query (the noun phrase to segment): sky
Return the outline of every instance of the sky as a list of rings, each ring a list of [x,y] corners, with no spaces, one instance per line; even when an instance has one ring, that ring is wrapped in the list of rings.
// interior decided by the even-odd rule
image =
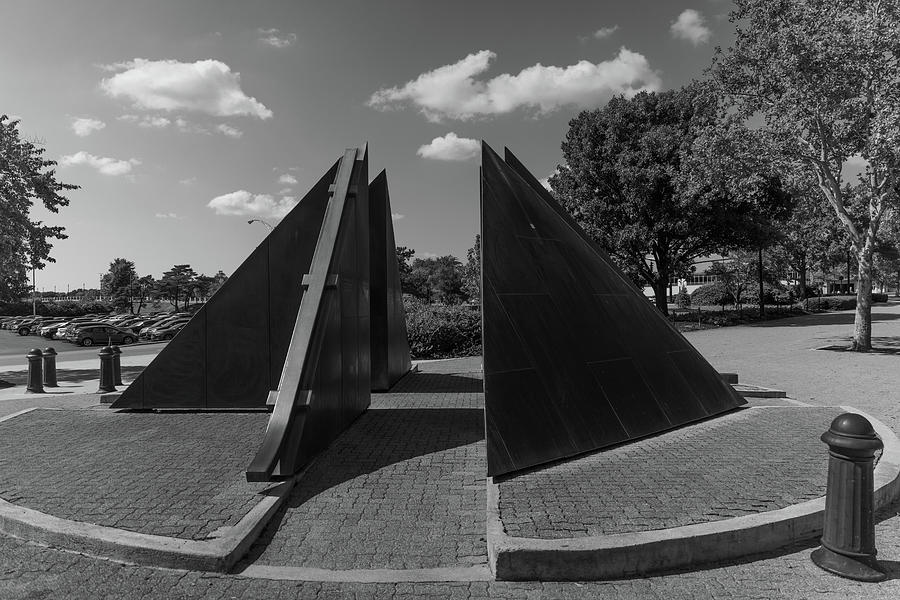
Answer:
[[[452,254],[463,260],[478,230],[478,164],[481,139],[499,151],[508,146],[539,179],[549,177],[562,160],[560,148],[570,120],[583,110],[601,107],[614,95],[676,88],[702,76],[717,46],[728,47],[733,37],[726,0],[532,1],[383,1],[91,0],[0,0],[4,24],[0,42],[0,113],[19,119],[21,135],[44,146],[46,158],[57,161],[57,179],[80,186],[57,215],[35,208],[33,218],[65,227],[68,239],[54,243],[55,261],[37,274],[36,288],[47,291],[95,287],[115,257],[133,260],[139,275],[159,276],[174,265],[188,263],[199,273],[232,272],[269,232],[259,219],[275,225],[347,148],[369,144],[369,180],[386,168],[397,244],[413,248],[420,257]]]

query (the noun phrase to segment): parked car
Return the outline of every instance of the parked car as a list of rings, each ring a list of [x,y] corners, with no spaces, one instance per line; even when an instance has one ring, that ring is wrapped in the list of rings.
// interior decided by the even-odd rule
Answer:
[[[191,319],[190,315],[179,314],[163,319],[148,327],[144,327],[140,330],[139,337],[143,339],[151,339],[154,332],[160,329],[166,328],[177,323],[181,322],[185,323]]]
[[[161,328],[154,328],[150,336],[151,341],[168,340],[174,338],[177,333],[189,322],[185,320],[183,321],[176,321],[168,325]]]
[[[68,336],[69,341],[81,346],[91,346],[99,344],[108,345],[117,344],[126,345],[135,342],[135,337],[134,332],[106,324],[92,324],[78,327],[72,334]]]
[[[84,316],[71,321],[65,326],[59,328],[54,336],[54,339],[68,340],[73,335],[77,328],[90,325],[95,326],[108,325],[105,321],[86,319]]]
[[[32,327],[36,324],[40,324],[43,318],[39,317],[31,317],[31,318],[24,320],[20,322],[16,325],[16,331],[20,336],[24,336],[29,334]]]

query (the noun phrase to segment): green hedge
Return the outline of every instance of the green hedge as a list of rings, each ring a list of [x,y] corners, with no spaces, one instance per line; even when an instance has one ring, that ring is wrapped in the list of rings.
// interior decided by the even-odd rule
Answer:
[[[427,359],[481,355],[481,315],[477,306],[469,305],[449,305],[427,304],[405,295],[404,299],[408,336],[412,358],[417,359]]]
[[[70,301],[62,302],[38,302],[35,307],[38,315],[54,317],[81,316],[87,314],[109,313],[113,310],[109,302],[93,301],[80,302]],[[24,316],[33,314],[32,302],[0,302],[0,315],[9,316]]]
[[[808,301],[808,308],[811,310],[847,310],[856,308],[856,296],[823,296],[816,298],[810,298]]]

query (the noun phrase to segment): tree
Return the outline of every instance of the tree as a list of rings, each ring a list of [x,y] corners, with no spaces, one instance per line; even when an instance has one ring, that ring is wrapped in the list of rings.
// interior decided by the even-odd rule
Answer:
[[[734,100],[739,116],[763,121],[760,130],[770,136],[786,160],[805,165],[809,179],[819,189],[822,200],[832,208],[847,233],[858,264],[857,302],[852,349],[867,352],[871,347],[871,292],[873,255],[883,214],[897,204],[900,163],[900,0],[808,2],[761,0],[737,0],[729,18],[736,26],[735,44],[725,52],[718,51],[711,70],[724,91]],[[849,161],[865,161],[865,172],[856,186],[846,186],[841,173]]]
[[[398,262],[401,289],[402,293],[412,295],[412,296],[426,301],[431,303],[431,294],[427,282],[427,273],[421,269],[413,273],[413,258],[416,250],[402,246],[397,246],[396,251]]]
[[[68,205],[68,200],[61,193],[79,187],[56,180],[54,162],[43,159],[44,150],[33,143],[22,139],[18,130],[18,120],[11,120],[5,115],[0,115],[0,300],[17,300],[29,289],[27,269],[41,269],[48,262],[56,262],[50,255],[52,247],[51,239],[66,239],[63,227],[46,225],[30,218],[30,209],[37,200],[50,212],[57,213],[60,207]]]
[[[158,283],[159,296],[168,301],[178,310],[179,308],[179,302],[183,299],[184,303],[182,308],[187,308],[190,294],[195,284],[197,273],[191,268],[189,264],[183,264],[179,265],[174,265],[171,270],[164,272]]]
[[[571,121],[562,149],[565,162],[549,180],[553,191],[581,225],[639,285],[651,284],[659,310],[667,314],[667,293],[671,276],[688,271],[693,258],[755,242],[767,228],[754,226],[768,218],[778,204],[786,203],[777,178],[765,162],[754,137],[741,123],[727,115],[708,84],[697,82],[681,89],[658,93],[640,93],[632,98],[614,97],[605,107],[581,113]]]
[[[481,297],[481,238],[480,234],[476,234],[473,247],[467,250],[467,261],[463,268],[463,282],[462,291],[469,299],[479,301]]]
[[[134,315],[132,300],[134,293],[134,284],[138,279],[133,262],[123,258],[116,258],[110,263],[109,272],[102,277],[101,286],[101,293],[112,297],[114,305],[118,308],[127,308]]]
[[[204,273],[196,277],[194,290],[205,302],[221,287],[228,278],[221,269],[213,276],[206,276]]]

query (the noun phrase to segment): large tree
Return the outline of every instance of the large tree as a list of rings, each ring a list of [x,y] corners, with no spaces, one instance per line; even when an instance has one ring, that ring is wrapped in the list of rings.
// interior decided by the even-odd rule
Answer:
[[[103,275],[101,282],[101,293],[112,297],[114,306],[122,310],[127,309],[134,315],[134,309],[132,298],[135,292],[135,285],[138,279],[133,262],[124,258],[116,258],[110,263],[108,272]]]
[[[788,0],[735,0],[736,7],[729,17],[736,26],[736,38],[732,48],[718,53],[711,70],[725,92],[732,97],[742,117],[761,122],[760,129],[771,137],[786,159],[804,164],[809,178],[845,228],[858,264],[857,304],[853,348],[861,352],[871,349],[871,284],[873,255],[882,218],[897,201],[900,154],[900,0],[833,0],[826,2],[799,2]],[[855,185],[849,187],[841,175],[849,163],[862,160],[866,165],[865,173]]]
[[[779,181],[761,159],[764,154],[754,144],[757,138],[726,112],[708,84],[697,82],[680,89],[657,93],[641,93],[631,98],[615,97],[602,108],[580,113],[570,124],[562,149],[565,162],[550,179],[552,190],[585,229],[639,285],[652,286],[659,309],[666,314],[669,278],[687,272],[694,257],[757,243],[768,229],[758,223],[770,217],[771,207],[786,205]]]
[[[181,308],[187,308],[189,301],[190,294],[195,287],[197,274],[189,264],[174,265],[169,271],[164,272],[157,284],[159,296],[167,300],[178,310],[179,304],[183,301]]]
[[[49,211],[55,213],[69,202],[61,193],[79,187],[57,181],[53,167],[57,163],[43,159],[44,149],[22,138],[18,129],[18,120],[10,120],[6,115],[0,115],[0,300],[18,300],[28,288],[28,270],[41,269],[48,262],[55,262],[50,255],[53,239],[65,239],[64,228],[59,226],[48,226],[39,221],[32,219],[31,210],[37,200]]]

